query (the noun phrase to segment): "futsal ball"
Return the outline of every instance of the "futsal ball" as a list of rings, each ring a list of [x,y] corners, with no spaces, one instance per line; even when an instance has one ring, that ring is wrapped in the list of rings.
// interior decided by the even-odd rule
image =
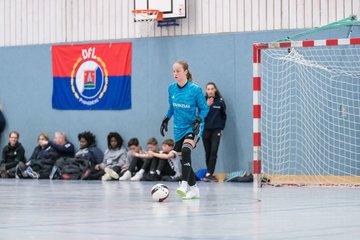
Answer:
[[[151,195],[154,201],[161,202],[162,202],[167,199],[167,198],[169,195],[169,190],[167,186],[163,184],[157,184],[153,186],[151,190]]]

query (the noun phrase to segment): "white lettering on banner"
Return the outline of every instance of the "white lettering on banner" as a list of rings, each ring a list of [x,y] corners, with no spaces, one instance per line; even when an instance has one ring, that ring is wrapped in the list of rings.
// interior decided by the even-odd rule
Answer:
[[[90,47],[87,49],[82,49],[82,56],[84,60],[89,58],[94,59],[96,59],[95,50],[97,49]]]
[[[93,100],[89,101],[87,101],[82,98],[80,98],[79,101],[80,102],[86,105],[93,105],[99,102],[99,99],[97,98]]]

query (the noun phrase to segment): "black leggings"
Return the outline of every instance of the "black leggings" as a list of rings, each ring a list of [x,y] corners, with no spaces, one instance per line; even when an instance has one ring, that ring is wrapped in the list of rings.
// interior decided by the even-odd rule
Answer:
[[[132,174],[139,171],[140,169],[144,169],[144,170],[146,173],[149,169],[152,159],[142,159],[137,157],[133,157],[133,158],[130,164],[129,169],[129,170]]]
[[[206,129],[208,130],[204,130],[202,138],[205,151],[206,158],[206,162],[208,173],[212,174],[214,173],[217,159],[217,154],[221,136],[221,129]]]
[[[173,169],[171,167],[167,159],[165,159],[153,158],[151,164],[150,168],[150,172],[156,172],[156,170],[160,171],[160,175],[165,176],[171,176],[175,175],[175,173]]]

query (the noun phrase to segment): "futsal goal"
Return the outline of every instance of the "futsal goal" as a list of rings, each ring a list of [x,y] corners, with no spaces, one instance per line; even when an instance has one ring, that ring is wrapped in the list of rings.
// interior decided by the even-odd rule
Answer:
[[[253,126],[254,186],[258,187],[264,184],[276,186],[287,185],[360,186],[360,38],[350,38],[348,39],[311,40],[253,44]]]

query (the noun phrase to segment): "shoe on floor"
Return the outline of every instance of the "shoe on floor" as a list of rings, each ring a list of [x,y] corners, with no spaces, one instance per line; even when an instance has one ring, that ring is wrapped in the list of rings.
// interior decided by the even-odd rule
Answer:
[[[195,184],[194,186],[190,186],[189,191],[187,192],[185,197],[183,197],[183,201],[184,200],[199,199],[200,198],[200,194],[199,189]]]
[[[140,170],[140,171],[135,174],[131,179],[131,181],[140,181],[143,177],[143,171]]]
[[[57,166],[53,166],[52,169],[52,170],[49,176],[49,179],[53,179],[58,170],[58,167]]]
[[[102,181],[108,181],[112,180],[112,177],[107,173],[105,173],[101,178]]]
[[[119,175],[111,168],[110,167],[106,167],[104,170],[106,174],[107,174],[113,179],[117,179],[115,180],[119,179]]]
[[[28,176],[34,179],[38,179],[39,178],[39,174],[37,172],[33,171],[34,170],[30,167],[27,167],[25,171]]]
[[[202,180],[202,181],[207,182],[218,182],[218,179],[213,175],[207,175],[209,176],[205,176]]]
[[[119,178],[120,181],[124,181],[132,179],[131,178],[131,172],[127,170],[128,171],[125,171],[123,175]]]
[[[176,192],[179,196],[184,197],[185,197],[189,189],[189,187],[188,182],[184,181],[181,181],[179,188],[176,189]]]

